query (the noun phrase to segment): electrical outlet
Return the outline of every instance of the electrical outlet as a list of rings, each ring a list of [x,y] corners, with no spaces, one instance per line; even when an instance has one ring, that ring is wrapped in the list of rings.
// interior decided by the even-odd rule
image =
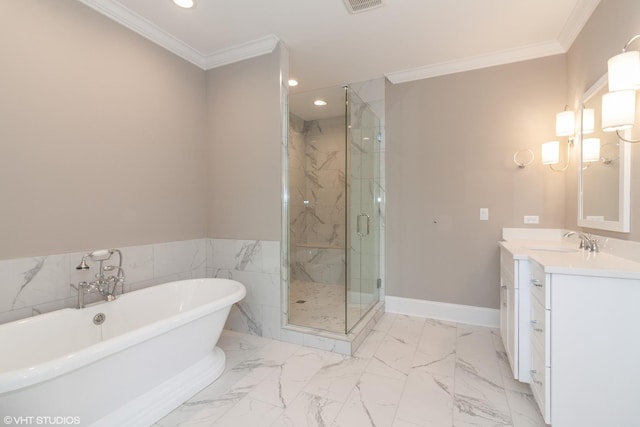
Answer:
[[[489,220],[489,209],[487,208],[480,208],[479,217],[480,220],[485,220],[483,221]]]
[[[539,224],[539,216],[524,216],[524,224]]]

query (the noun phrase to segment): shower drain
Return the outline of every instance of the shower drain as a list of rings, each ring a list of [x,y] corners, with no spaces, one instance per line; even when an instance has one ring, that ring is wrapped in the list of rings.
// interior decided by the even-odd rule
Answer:
[[[106,317],[107,316],[103,313],[99,313],[95,315],[93,319],[93,323],[96,325],[100,325],[105,321]]]

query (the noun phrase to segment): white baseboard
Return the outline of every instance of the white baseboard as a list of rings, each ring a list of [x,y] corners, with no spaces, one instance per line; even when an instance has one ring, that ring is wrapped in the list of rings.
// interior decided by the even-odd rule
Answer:
[[[388,312],[455,322],[496,328],[500,328],[500,311],[496,309],[438,302],[391,296],[386,296],[385,301],[385,311]]]

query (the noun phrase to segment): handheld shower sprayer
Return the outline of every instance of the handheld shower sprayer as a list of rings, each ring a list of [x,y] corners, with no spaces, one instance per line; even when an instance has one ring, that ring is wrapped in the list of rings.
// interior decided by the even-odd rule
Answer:
[[[120,268],[121,266],[121,252],[117,249],[106,249],[104,250],[99,250],[93,251],[88,253],[83,256],[80,264],[75,268],[78,270],[87,270],[91,267],[86,263],[86,258],[89,257],[93,261],[100,261],[100,262],[104,261],[109,260],[114,252],[118,252],[120,259]]]

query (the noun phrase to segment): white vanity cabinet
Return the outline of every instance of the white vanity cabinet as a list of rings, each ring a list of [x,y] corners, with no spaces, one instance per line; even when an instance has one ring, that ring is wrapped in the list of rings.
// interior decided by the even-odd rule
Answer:
[[[546,422],[556,427],[640,426],[640,411],[637,406],[640,401],[640,279],[626,278],[622,275],[607,278],[605,270],[594,275],[576,270],[576,274],[571,274],[571,269],[547,269],[534,259],[530,260],[530,326],[531,388]]]
[[[530,281],[529,272],[529,262],[525,259],[515,259],[512,253],[501,246],[500,251],[500,327],[501,335],[514,378],[526,383],[530,382],[529,325],[529,285]]]

